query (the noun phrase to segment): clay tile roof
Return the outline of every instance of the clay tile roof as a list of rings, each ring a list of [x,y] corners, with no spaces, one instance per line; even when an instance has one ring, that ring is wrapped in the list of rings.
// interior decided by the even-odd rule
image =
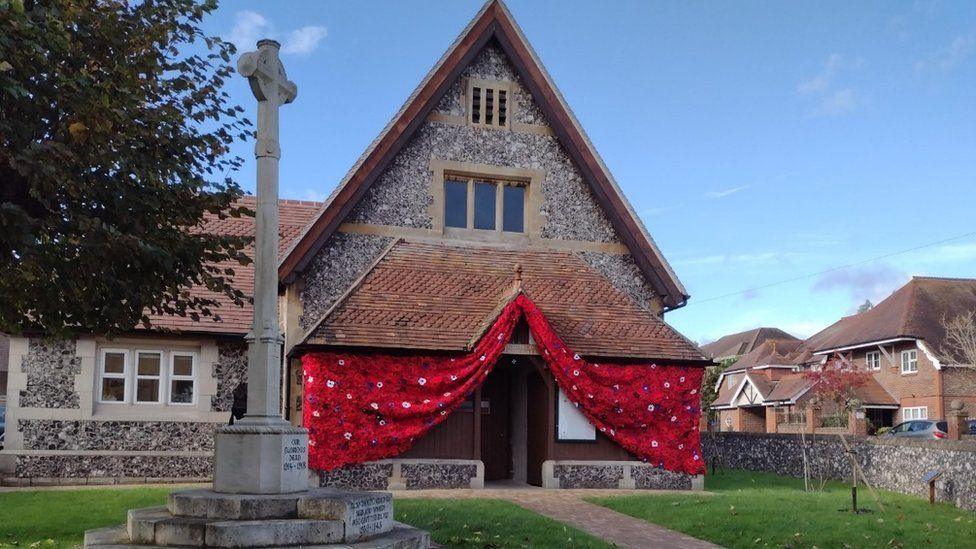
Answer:
[[[797,397],[801,392],[810,387],[812,382],[801,373],[784,375],[776,384],[772,391],[766,395],[765,400],[769,402],[789,401]]]
[[[724,336],[716,341],[702,346],[701,349],[707,357],[715,359],[723,359],[747,354],[767,340],[772,339],[787,341],[799,341],[799,339],[777,328],[767,327],[762,327]]]
[[[523,292],[534,301],[568,346],[580,354],[595,356],[665,359],[705,362],[696,346],[655,315],[638,306],[628,295],[615,289],[608,280],[571,252],[550,250],[513,250],[488,247],[397,241],[358,284],[308,334],[304,344],[406,348],[459,351],[468,348],[497,313],[500,305],[511,294],[516,263],[523,266]]]
[[[803,352],[802,341],[795,339],[768,339],[751,351],[743,355],[725,371],[735,371],[770,365],[791,365],[796,364],[796,360]]]
[[[865,312],[843,318],[807,340],[807,346],[816,352],[901,337],[906,337],[922,339],[937,353],[942,346],[945,333],[940,324],[944,316],[951,317],[963,312],[976,310],[976,279],[958,279],[923,277],[914,277],[911,281],[872,308]]]
[[[188,332],[218,333],[232,335],[242,335],[249,331],[253,310],[249,303],[239,308],[231,300],[201,287],[197,286],[190,289],[191,294],[215,299],[222,305],[215,311],[221,319],[218,323],[211,318],[194,321],[188,317],[182,317],[167,315],[150,315],[153,327]],[[283,255],[306,226],[320,210],[323,205],[319,202],[281,199],[279,203],[279,256]],[[255,232],[255,221],[253,217],[228,218],[222,219],[214,215],[208,215],[199,230],[207,233],[240,236],[253,236]],[[253,265],[242,266],[236,263],[228,263],[227,266],[234,269],[234,286],[248,295],[252,295],[254,286],[254,272]],[[256,206],[256,197],[246,196],[239,200],[238,205],[246,206],[253,211]],[[249,247],[244,251],[253,258],[253,247]]]
[[[863,385],[858,386],[854,388],[854,392],[858,399],[867,405],[899,405],[899,401],[892,396],[876,379],[874,376],[870,376]]]

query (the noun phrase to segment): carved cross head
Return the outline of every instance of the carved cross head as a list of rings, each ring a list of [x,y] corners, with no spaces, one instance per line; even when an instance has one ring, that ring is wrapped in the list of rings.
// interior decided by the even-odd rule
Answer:
[[[253,93],[259,101],[267,101],[277,105],[283,105],[291,102],[297,97],[297,87],[295,83],[287,79],[284,67],[279,58],[280,44],[273,40],[265,39],[258,42],[258,51],[244,53],[238,61],[238,72],[248,79]]]

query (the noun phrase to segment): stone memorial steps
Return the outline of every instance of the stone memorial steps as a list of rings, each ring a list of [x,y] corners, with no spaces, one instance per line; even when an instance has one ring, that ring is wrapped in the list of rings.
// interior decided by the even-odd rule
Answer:
[[[430,547],[430,539],[427,533],[393,521],[392,494],[375,492],[346,492],[324,488],[290,494],[257,495],[217,493],[209,490],[188,490],[170,494],[167,506],[130,510],[126,526],[87,532],[85,538],[85,547],[103,549],[122,547],[344,547],[409,549]]]

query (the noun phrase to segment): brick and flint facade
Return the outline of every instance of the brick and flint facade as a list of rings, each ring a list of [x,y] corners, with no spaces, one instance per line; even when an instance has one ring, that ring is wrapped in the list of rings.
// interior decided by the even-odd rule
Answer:
[[[282,202],[280,298],[285,364],[284,412],[294,423],[301,423],[303,390],[300,361],[302,353],[333,348],[373,349],[384,352],[457,352],[466,348],[510,286],[516,263],[523,269],[527,289],[539,303],[577,303],[552,315],[555,329],[586,356],[667,361],[697,367],[708,363],[695,346],[662,321],[664,313],[687,303],[687,293],[616,184],[503,4],[491,2],[475,17],[324,204]],[[22,478],[57,476],[96,478],[208,477],[214,427],[227,420],[230,395],[243,377],[241,346],[251,311],[224,307],[220,312],[243,329],[203,332],[199,323],[174,325],[183,335],[166,337],[137,332],[111,340],[85,335],[71,341],[46,343],[40,337],[12,339],[10,396],[17,402],[8,416],[7,474]],[[510,343],[496,370],[468,402],[401,456],[320,474],[321,484],[359,488],[471,487],[492,479],[511,478],[545,486],[690,488],[698,482],[684,473],[667,474],[643,463],[588,425],[580,412],[566,408],[527,331]],[[149,405],[136,400],[153,390],[184,395],[188,384],[169,369],[176,350],[195,355],[191,403]],[[143,351],[161,351],[162,374],[137,372]],[[213,228],[247,235],[254,225]],[[102,402],[103,381],[111,395],[125,402]]]

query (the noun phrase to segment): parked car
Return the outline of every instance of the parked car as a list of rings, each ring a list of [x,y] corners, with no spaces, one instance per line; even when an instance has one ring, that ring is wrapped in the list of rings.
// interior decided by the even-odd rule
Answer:
[[[911,420],[896,425],[884,436],[895,437],[915,438],[938,439],[944,439],[948,438],[948,423],[945,421],[933,420]]]
[[[968,433],[966,434],[972,435],[976,435],[976,419],[969,419],[968,421],[967,419],[968,427]]]

